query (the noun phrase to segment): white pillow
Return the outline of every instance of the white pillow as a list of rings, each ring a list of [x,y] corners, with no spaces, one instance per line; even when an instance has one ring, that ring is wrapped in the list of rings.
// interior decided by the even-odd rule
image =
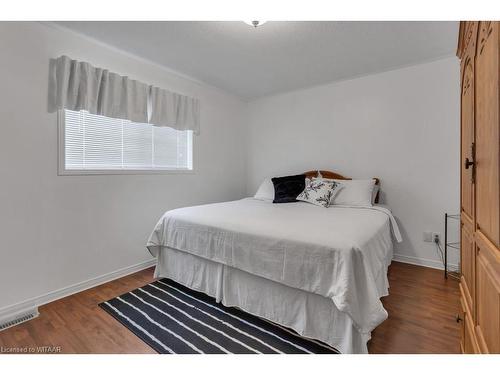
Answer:
[[[331,198],[336,194],[339,188],[339,184],[332,180],[314,178],[311,180],[307,179],[308,183],[307,183],[303,192],[297,196],[296,200],[311,203],[315,205],[321,206],[327,208],[330,204]]]
[[[274,188],[274,184],[272,183],[271,178],[266,178],[261,184],[253,198],[266,201],[271,201],[271,203],[274,199],[275,192]]]
[[[333,179],[343,186],[334,197],[332,202],[329,204],[334,205],[364,206],[372,206],[372,197],[375,181],[374,179],[362,180],[341,180]]]

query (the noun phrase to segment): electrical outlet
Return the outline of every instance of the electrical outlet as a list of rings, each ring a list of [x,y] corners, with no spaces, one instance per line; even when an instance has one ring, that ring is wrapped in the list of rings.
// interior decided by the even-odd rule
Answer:
[[[440,233],[434,232],[432,234],[432,242],[439,243],[440,241]]]
[[[424,233],[423,231],[423,240],[426,242],[432,242],[433,240],[433,233],[429,231],[425,231]]]

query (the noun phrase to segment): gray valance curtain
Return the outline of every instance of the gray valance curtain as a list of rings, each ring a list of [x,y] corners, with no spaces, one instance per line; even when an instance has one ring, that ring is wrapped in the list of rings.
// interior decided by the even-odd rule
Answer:
[[[149,123],[155,126],[169,127],[180,130],[192,130],[199,134],[199,121],[200,115],[199,100],[156,87],[95,67],[88,63],[70,59],[65,55],[51,61],[49,103],[50,109],[54,111],[64,109],[76,111],[85,110],[93,114],[129,120],[133,122]]]
[[[192,130],[197,134],[199,131],[199,101],[193,98],[178,94],[156,87],[151,87],[151,111],[150,122],[158,126],[168,126],[180,130]]]

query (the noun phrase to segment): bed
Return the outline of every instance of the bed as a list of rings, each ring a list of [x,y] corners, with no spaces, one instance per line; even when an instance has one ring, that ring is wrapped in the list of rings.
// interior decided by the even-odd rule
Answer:
[[[147,243],[147,248],[157,259],[155,277],[167,277],[189,288],[206,293],[227,306],[234,306],[260,317],[293,329],[304,336],[322,341],[334,347],[342,353],[367,353],[367,343],[371,337],[371,331],[388,317],[380,299],[388,293],[387,270],[392,258],[393,237],[400,241],[400,234],[393,216],[388,208],[380,205],[362,207],[336,206],[325,209],[306,203],[277,204],[252,198],[240,200],[178,209],[166,212],[158,222]],[[330,172],[321,171],[328,177]]]

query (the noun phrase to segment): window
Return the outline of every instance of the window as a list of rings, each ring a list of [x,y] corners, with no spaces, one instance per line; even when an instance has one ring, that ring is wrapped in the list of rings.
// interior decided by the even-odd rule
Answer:
[[[60,146],[63,152],[60,159],[63,164],[61,172],[71,174],[72,171],[104,173],[112,171],[159,171],[163,170],[188,171],[193,169],[192,154],[193,142],[191,130],[181,131],[166,127],[157,127],[150,124],[136,123],[126,120],[117,119],[91,114],[85,111],[75,111],[65,110],[61,113],[60,122],[62,143]]]

